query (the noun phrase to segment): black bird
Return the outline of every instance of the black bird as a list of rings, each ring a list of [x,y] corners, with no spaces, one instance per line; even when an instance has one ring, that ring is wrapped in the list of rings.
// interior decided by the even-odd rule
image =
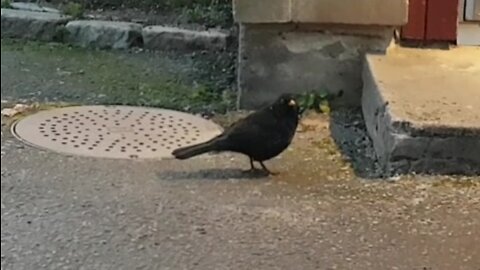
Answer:
[[[255,170],[254,161],[259,162],[264,171],[270,174],[273,174],[264,164],[263,162],[277,156],[289,146],[294,136],[298,124],[299,116],[299,107],[293,95],[285,94],[279,97],[273,104],[258,111],[235,123],[218,136],[206,142],[177,149],[172,152],[173,157],[181,160],[186,159],[209,152],[215,152],[230,151],[244,154],[250,158],[250,162],[251,170]]]

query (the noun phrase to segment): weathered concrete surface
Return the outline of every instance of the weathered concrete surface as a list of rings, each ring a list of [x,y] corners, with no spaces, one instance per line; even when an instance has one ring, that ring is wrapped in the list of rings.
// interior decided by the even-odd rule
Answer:
[[[408,0],[385,1],[381,0],[348,0],[344,1],[326,0],[322,1],[312,0],[297,1],[293,0],[258,1],[252,0],[234,0],[233,7],[235,20],[240,23],[238,87],[241,93],[238,104],[242,108],[258,108],[273,100],[282,93],[287,92],[298,93],[314,91],[336,93],[342,90],[345,94],[340,103],[356,106],[360,105],[362,58],[365,52],[384,52],[391,42],[394,27],[406,24],[408,17]]]
[[[144,28],[142,33],[143,35],[144,47],[148,49],[157,50],[178,50],[183,51],[206,50],[221,50],[226,48],[229,34],[214,30],[204,31],[194,31],[175,27],[155,26],[149,26]]]
[[[63,25],[65,25],[70,18],[56,13],[46,12],[36,12],[19,10],[9,9],[5,9],[1,8],[1,34],[2,38],[18,38],[45,41],[52,41],[58,38],[59,31]]]
[[[407,22],[408,8],[408,0],[345,0],[341,1],[331,0],[304,0],[300,1],[294,0],[266,0],[262,1],[250,0],[233,0],[234,5],[233,7],[235,20],[241,23],[284,23],[288,22],[305,23],[349,24],[364,25],[385,25],[389,26],[402,25]]]
[[[319,143],[329,138],[327,119],[312,119],[304,132],[299,133],[292,148],[279,158],[268,163],[281,176],[269,178],[241,173],[249,166],[246,158],[236,155],[204,156],[187,161],[115,161],[63,156],[26,147],[15,140],[3,129],[2,142],[1,219],[2,269],[105,269],[169,269],[367,269],[448,269],[469,270],[479,266],[478,248],[480,219],[480,185],[477,179],[451,181],[439,178],[405,179],[394,183],[363,181],[354,177],[349,168],[342,168],[341,156],[328,146]]]
[[[480,67],[480,48],[467,47],[444,50],[434,50],[395,48],[391,50],[387,56],[367,55],[364,73],[363,108],[368,130],[373,140],[377,154],[386,170],[392,172],[423,172],[480,174],[480,110]]]
[[[66,25],[67,35],[67,42],[82,47],[91,47],[103,49],[127,49],[136,46],[141,46],[143,42],[142,39],[142,27],[140,24],[123,22],[103,21],[85,21],[82,20],[78,21],[71,21]]]
[[[363,151],[371,149],[359,113],[348,112],[343,116],[353,118],[343,123],[334,111],[332,119],[316,115],[303,120],[292,147],[279,158],[268,162],[271,169],[282,173],[277,177],[270,178],[242,173],[249,166],[246,157],[231,154],[207,155],[187,161],[117,161],[63,156],[31,148],[20,143],[11,136],[2,117],[1,150],[1,270],[36,269],[261,269],[366,269],[370,270],[399,269],[437,269],[476,270],[480,264],[477,245],[480,240],[480,177],[444,177],[406,176],[394,181],[379,181],[359,179],[350,168],[350,161],[337,150],[330,133],[341,134],[350,129],[356,132],[337,140],[339,145],[346,146],[353,155],[368,155]],[[68,58],[60,49],[64,46],[51,44],[46,53],[39,47],[6,50],[2,44],[1,59],[2,109],[6,98],[9,103],[40,101],[73,101],[81,103],[143,102],[139,100],[118,100],[115,93],[127,96],[131,91],[129,85],[115,84],[116,90],[102,90],[106,95],[101,99],[95,89],[112,84],[113,74],[118,74],[126,80],[147,83],[150,77],[157,78],[175,70],[185,73],[192,64],[187,62],[175,68],[165,54],[146,52],[126,55],[117,52],[71,49]],[[124,61],[105,59],[105,55],[115,55]],[[138,77],[126,77],[128,70]],[[90,73],[103,75],[96,80]],[[148,73],[148,77],[141,77],[139,73]],[[84,68],[84,74],[75,72]],[[231,121],[229,116],[224,123]],[[362,163],[360,169],[367,167]]]
[[[391,28],[371,27],[357,27],[353,28],[312,25],[306,26],[300,29],[292,25],[265,25],[241,24],[238,75],[238,87],[241,93],[239,102],[241,108],[258,108],[273,100],[283,92],[300,93],[314,90],[335,93],[341,90],[345,92],[342,102],[349,105],[359,105],[362,85],[361,75],[363,54],[367,52],[385,52],[390,43],[393,33]]]

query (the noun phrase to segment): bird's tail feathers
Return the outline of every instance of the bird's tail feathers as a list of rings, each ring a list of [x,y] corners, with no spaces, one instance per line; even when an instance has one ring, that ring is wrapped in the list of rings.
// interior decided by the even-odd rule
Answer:
[[[209,152],[218,150],[216,146],[216,145],[215,141],[211,140],[204,143],[202,143],[177,149],[172,152],[172,155],[177,159],[183,160],[186,159],[199,155]]]

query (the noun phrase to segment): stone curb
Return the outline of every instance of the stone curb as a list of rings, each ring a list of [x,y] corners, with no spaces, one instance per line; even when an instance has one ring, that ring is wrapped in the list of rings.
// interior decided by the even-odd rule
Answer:
[[[82,47],[98,48],[103,49],[127,49],[133,47],[138,47],[142,45],[142,27],[140,24],[123,22],[79,20],[77,21],[72,21],[68,22],[65,28],[66,30],[65,41],[70,44]]]
[[[148,26],[142,29],[143,39],[145,48],[150,49],[160,48],[169,50],[173,49],[185,51],[200,50],[224,50],[227,46],[228,34],[216,30],[202,31],[195,31],[177,28],[175,27],[153,26]]]
[[[61,27],[67,23],[70,18],[56,13],[26,11],[10,9],[1,9],[1,38],[16,38],[32,40],[47,41],[58,41],[61,37],[59,35]]]
[[[16,2],[12,2],[11,4],[10,2],[10,8],[18,10],[30,11],[39,12],[45,12],[56,13],[60,14],[62,12],[59,10],[54,8],[44,7],[41,6],[35,3]]]
[[[228,32],[215,30],[201,31],[189,30],[175,27],[157,26],[148,26],[144,27],[140,24],[127,22],[88,20],[74,20],[70,17],[55,12],[41,11],[34,11],[22,9],[13,9],[1,8],[2,38],[14,38],[44,41],[58,41],[82,47],[105,49],[126,49],[134,47],[142,47],[152,50],[196,51],[200,50],[219,51],[227,48],[230,36]]]

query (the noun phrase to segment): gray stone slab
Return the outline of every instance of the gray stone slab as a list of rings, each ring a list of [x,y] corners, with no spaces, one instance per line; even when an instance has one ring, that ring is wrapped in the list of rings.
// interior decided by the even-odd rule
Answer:
[[[69,18],[68,16],[64,16],[56,13],[40,12],[36,12],[10,9],[1,9],[1,34],[2,38],[18,38],[45,41],[52,41],[57,39],[59,34],[59,30],[68,22]]]
[[[142,39],[142,27],[140,24],[123,22],[78,20],[69,22],[66,26],[67,35],[66,40],[72,44],[83,47],[90,47],[104,49],[126,49],[137,46],[141,46],[143,42]]]
[[[448,51],[416,50],[395,48],[387,56],[367,55],[363,73],[363,84],[362,107],[368,132],[373,141],[376,153],[387,174],[415,172],[420,173],[465,174],[480,174],[480,111],[471,109],[480,107],[480,65],[474,56],[480,55],[480,49],[459,48]]]
[[[394,117],[393,123],[397,129],[401,129],[414,135],[463,135],[469,133],[480,135],[480,114],[478,108],[480,108],[480,47],[460,47],[447,50],[412,49],[398,47],[389,51],[388,56],[376,55],[367,55],[368,66],[383,99],[389,103],[389,107]]]
[[[145,48],[156,50],[179,50],[183,51],[204,50],[221,50],[226,48],[229,35],[226,33],[215,30],[203,31],[196,31],[173,27],[157,26],[148,26],[143,29],[143,39]]]

